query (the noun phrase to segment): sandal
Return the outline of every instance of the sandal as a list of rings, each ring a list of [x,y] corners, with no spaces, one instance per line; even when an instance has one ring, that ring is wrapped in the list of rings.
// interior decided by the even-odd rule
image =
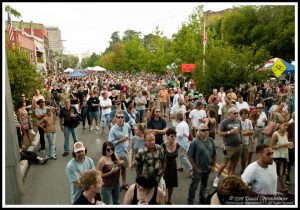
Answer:
[[[128,190],[129,186],[128,184],[124,184],[126,185],[122,185],[122,189],[127,190]]]

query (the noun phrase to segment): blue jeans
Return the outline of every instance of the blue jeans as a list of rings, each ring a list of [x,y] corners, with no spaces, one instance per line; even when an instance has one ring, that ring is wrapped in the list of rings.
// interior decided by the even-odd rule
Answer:
[[[139,123],[143,123],[143,120],[145,116],[145,110],[137,110],[137,112],[139,116]]]
[[[49,157],[50,157],[54,158],[56,155],[55,147],[56,137],[56,133],[54,132],[50,132],[52,133],[45,133],[47,140],[48,138],[49,150],[49,154],[48,152]]]
[[[119,202],[120,186],[116,186],[114,187],[102,187],[101,192],[101,197],[103,202],[107,205],[111,204],[111,198],[112,196],[113,204],[115,205],[117,204],[118,206]]]
[[[77,128],[71,128],[67,126],[64,126],[64,152],[69,152],[69,143],[70,133],[71,133],[73,138],[74,144],[78,141],[77,130]]]
[[[188,204],[193,204],[198,185],[201,179],[201,185],[199,193],[199,203],[203,203],[204,204],[206,199],[205,197],[205,193],[207,186],[207,184],[209,177],[210,172],[204,172],[200,174],[194,171],[188,193],[188,201],[187,199]]]

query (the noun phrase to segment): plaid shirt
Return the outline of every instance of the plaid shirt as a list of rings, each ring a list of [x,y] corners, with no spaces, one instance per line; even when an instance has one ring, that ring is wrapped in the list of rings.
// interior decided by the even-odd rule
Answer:
[[[156,144],[155,147],[156,148],[154,153],[150,152],[147,148],[146,146],[145,146],[138,150],[137,154],[135,156],[134,165],[136,169],[137,175],[145,175],[149,177],[153,175],[158,183],[163,175],[163,171],[164,165],[166,162],[166,158],[164,150],[160,145]]]

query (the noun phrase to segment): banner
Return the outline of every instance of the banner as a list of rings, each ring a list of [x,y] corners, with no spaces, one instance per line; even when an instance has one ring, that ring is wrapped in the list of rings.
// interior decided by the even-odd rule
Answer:
[[[195,70],[195,64],[182,64],[182,70],[183,74],[185,72],[191,72]]]

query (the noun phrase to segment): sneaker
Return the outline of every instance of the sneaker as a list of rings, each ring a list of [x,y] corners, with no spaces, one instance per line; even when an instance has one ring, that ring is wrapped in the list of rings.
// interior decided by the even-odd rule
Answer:
[[[91,126],[89,130],[92,131],[93,129]]]
[[[47,162],[49,158],[50,157],[45,156],[47,157],[41,159],[39,162],[41,164],[43,164]]]
[[[68,152],[64,152],[62,156],[64,156],[64,157],[68,155],[70,153]]]
[[[29,129],[29,133],[33,135],[37,135],[36,134],[32,129]]]
[[[213,185],[213,187],[217,188],[218,187],[219,179],[217,176],[214,180]]]
[[[100,127],[96,126],[96,130],[99,130],[99,128]]]
[[[290,185],[290,181],[287,180],[285,183],[285,185],[289,186]]]
[[[57,157],[50,157],[51,160],[57,160]]]

